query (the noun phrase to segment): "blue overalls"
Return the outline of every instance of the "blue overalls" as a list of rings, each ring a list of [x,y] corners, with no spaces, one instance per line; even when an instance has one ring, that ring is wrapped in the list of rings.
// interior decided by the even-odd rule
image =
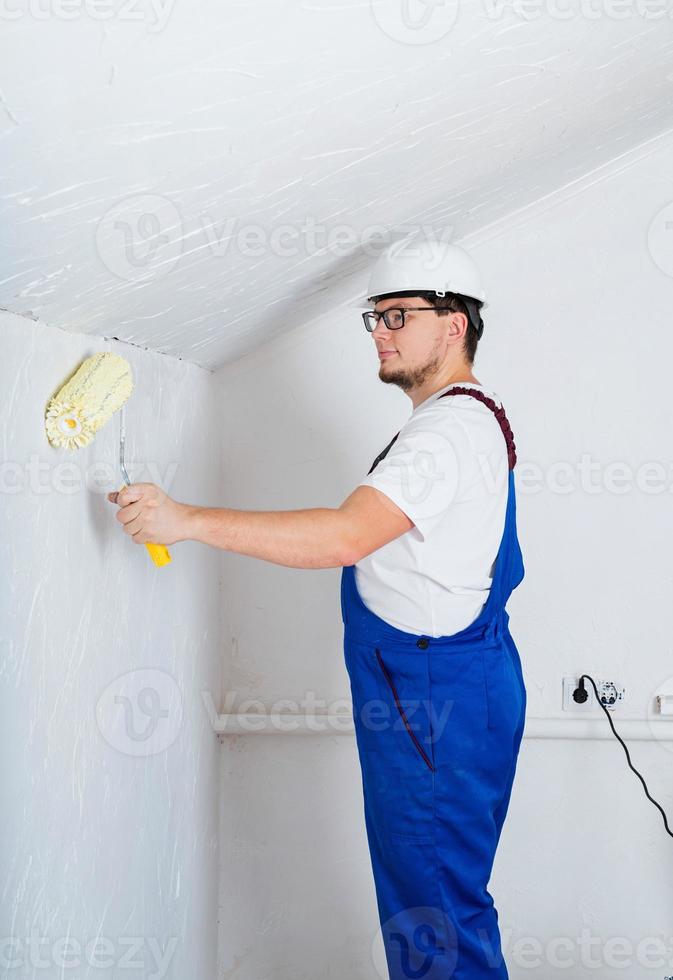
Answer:
[[[502,954],[497,912],[487,886],[510,798],[525,718],[526,692],[519,655],[508,627],[509,615],[504,608],[512,591],[524,578],[524,566],[517,536],[514,473],[516,455],[512,433],[503,410],[478,389],[452,388],[445,395],[468,394],[486,403],[497,417],[507,443],[509,464],[506,518],[488,599],[476,621],[455,634],[434,638],[401,631],[372,612],[364,604],[357,589],[354,565],[342,568],[341,607],[344,626],[344,656],[350,680],[357,746],[362,774],[365,823],[377,898],[378,912],[390,980],[504,980],[509,976]],[[373,469],[393,443],[372,464]]]

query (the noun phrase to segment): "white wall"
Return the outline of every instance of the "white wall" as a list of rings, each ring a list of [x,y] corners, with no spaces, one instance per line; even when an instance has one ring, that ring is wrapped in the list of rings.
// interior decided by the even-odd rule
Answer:
[[[581,672],[626,683],[631,697],[615,720],[648,718],[658,689],[672,687],[670,541],[673,530],[670,378],[673,259],[661,211],[673,199],[671,142],[657,151],[618,162],[467,243],[482,266],[490,301],[475,374],[502,397],[516,438],[519,529],[527,575],[508,605],[527,680],[529,718],[561,719],[561,676]],[[670,843],[659,814],[648,801],[616,740],[523,740],[518,776],[491,883],[512,977],[570,976],[556,961],[573,960],[572,977],[611,978],[622,963],[630,980],[673,974],[673,951],[656,963],[657,946],[637,948],[651,936],[670,942]],[[226,735],[223,748],[220,976],[284,980],[335,976],[358,980],[376,977],[376,928],[354,740],[340,736]],[[286,509],[340,505],[411,410],[406,395],[377,379],[378,361],[356,313],[338,307],[348,290],[339,282],[324,297],[325,316],[219,372],[223,457],[222,505],[250,509]],[[233,711],[249,696],[271,707],[280,697],[300,702],[309,691],[333,705],[349,693],[342,657],[338,570],[304,571],[223,553],[224,690]],[[673,742],[651,740],[632,744],[631,755],[656,798],[673,814]],[[655,495],[638,487],[635,471],[649,461],[665,467],[665,491]],[[630,465],[633,476],[624,493],[611,489],[611,463]],[[582,486],[577,468],[585,453],[594,464],[595,492]],[[554,479],[570,485],[570,493],[554,489]]]
[[[211,374],[193,365],[121,344],[61,332],[15,316],[0,313],[0,383],[3,395],[0,573],[0,636],[2,643],[2,800],[0,804],[2,977],[120,976],[212,978],[215,970],[216,920],[218,745],[203,703],[201,690],[217,691],[219,682],[218,553],[187,542],[172,547],[173,565],[155,570],[144,547],[133,544],[120,528],[104,492],[119,487],[117,417],[98,433],[93,443],[75,453],[50,447],[42,424],[47,401],[87,355],[112,348],[130,360],[137,384],[127,408],[127,461],[132,481],[159,478],[178,499],[216,500],[218,473]],[[93,962],[108,969],[96,969],[87,963],[97,936],[102,941]]]

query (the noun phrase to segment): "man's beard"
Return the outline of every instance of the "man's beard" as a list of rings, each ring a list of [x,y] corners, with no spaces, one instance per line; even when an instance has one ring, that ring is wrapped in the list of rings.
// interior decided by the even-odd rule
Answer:
[[[438,353],[434,353],[426,363],[422,366],[408,369],[401,368],[397,370],[389,371],[383,371],[383,364],[380,365],[382,369],[379,374],[380,380],[388,384],[395,384],[404,391],[408,391],[418,387],[424,383],[430,377],[436,373],[440,365],[440,357]]]

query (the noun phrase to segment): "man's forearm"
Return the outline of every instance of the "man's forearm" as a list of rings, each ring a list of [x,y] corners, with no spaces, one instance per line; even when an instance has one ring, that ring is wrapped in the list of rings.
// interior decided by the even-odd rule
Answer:
[[[290,511],[249,511],[221,508],[189,507],[186,521],[187,537],[218,548],[288,566],[300,568],[322,568],[339,567],[352,563],[348,516],[338,509],[318,508]]]

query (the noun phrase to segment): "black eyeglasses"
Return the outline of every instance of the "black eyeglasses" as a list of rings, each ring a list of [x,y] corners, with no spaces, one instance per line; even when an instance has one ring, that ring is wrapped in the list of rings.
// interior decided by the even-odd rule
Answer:
[[[405,324],[405,313],[412,311],[423,311],[436,313],[439,311],[434,307],[423,307],[419,308],[390,308],[383,312],[369,311],[362,313],[362,317],[366,330],[370,333],[374,331],[380,319],[383,318],[386,327],[391,330],[396,330],[402,328]]]

